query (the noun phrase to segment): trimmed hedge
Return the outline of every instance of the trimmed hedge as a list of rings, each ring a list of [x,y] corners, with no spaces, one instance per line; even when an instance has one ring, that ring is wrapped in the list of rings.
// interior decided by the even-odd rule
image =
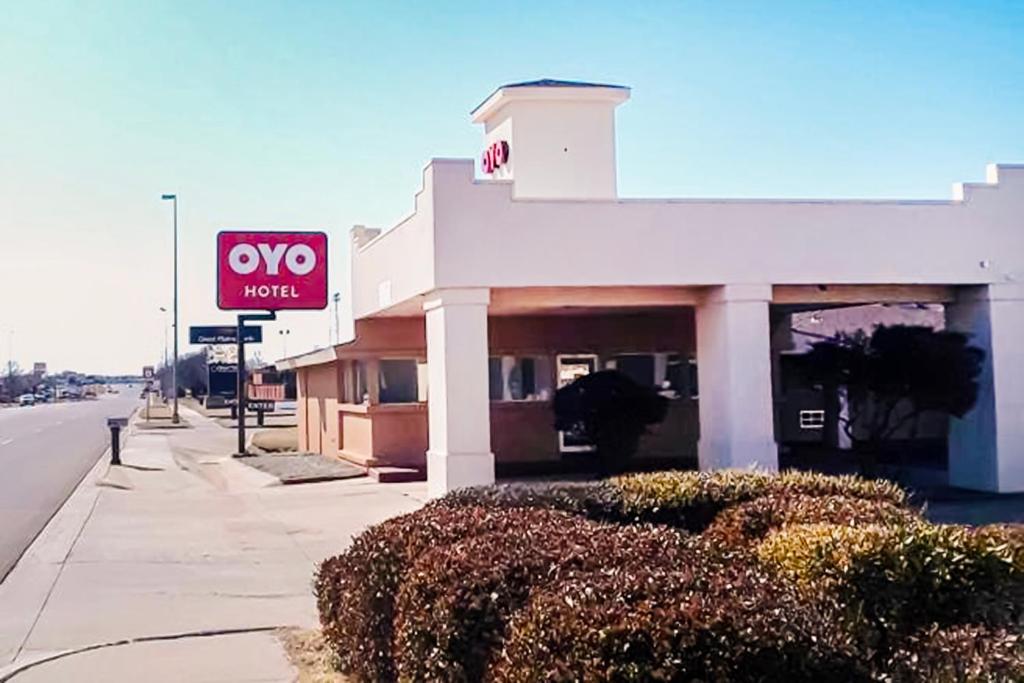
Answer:
[[[568,574],[602,572],[618,575],[651,566],[678,567],[696,561],[687,555],[686,537],[675,529],[605,525],[577,517],[570,522],[558,516],[551,516],[510,533],[498,532],[468,538],[454,545],[422,554],[409,572],[399,592],[395,613],[394,653],[399,680],[480,682],[491,654],[501,647],[507,621],[534,591],[555,583]]]
[[[833,476],[797,471],[774,474],[752,470],[720,470],[711,472],[677,471],[632,474],[597,482],[550,485],[502,485],[464,489],[450,494],[437,503],[442,506],[523,507],[542,507],[562,510],[602,521],[663,524],[698,533],[704,530],[723,509],[768,495],[838,496],[886,503],[899,507],[907,507],[906,493],[896,485],[885,481],[866,480],[851,476]]]
[[[503,647],[484,680],[506,683],[597,681],[818,681],[822,680],[869,681],[869,667],[823,615],[801,602],[797,593],[753,565],[736,562],[724,566],[696,561],[688,571],[657,568],[616,574],[600,573],[581,575],[538,591],[512,621]]]
[[[418,511],[389,520],[368,530],[356,538],[344,554],[325,560],[317,569],[314,579],[314,587],[322,630],[336,657],[339,669],[367,682],[395,681],[392,639],[395,599],[407,572],[417,557],[430,549],[449,546],[471,536],[490,533],[513,533],[543,522],[572,524],[576,519],[566,513],[540,509],[488,509],[477,507],[448,508],[441,506],[429,506]]]
[[[885,481],[866,480],[851,476],[829,476],[815,473],[788,471],[781,474],[772,474],[758,471],[721,470],[708,472],[664,472],[630,475],[614,479],[612,484],[621,492],[625,516],[638,521],[665,524],[697,532],[703,531],[724,508],[772,494],[784,494],[817,496],[836,495],[906,506],[906,493],[896,485]]]
[[[579,484],[497,486],[463,490],[365,531],[344,554],[325,561],[316,571],[315,589],[322,627],[340,669],[360,681],[806,681],[1023,680],[1024,526],[968,528],[930,525],[908,506],[904,492],[894,485],[849,477],[728,471],[641,474]]]
[[[718,514],[702,535],[702,539],[709,547],[742,548],[759,541],[770,532],[790,524],[821,523],[848,526],[879,525],[883,526],[902,525],[923,521],[917,513],[889,502],[849,497],[845,495],[770,494],[726,509]]]
[[[450,507],[473,506],[502,509],[517,508],[540,508],[560,510],[601,521],[617,521],[623,518],[622,496],[618,488],[606,480],[592,482],[541,484],[503,484],[466,488],[457,490],[430,504],[431,506]]]
[[[873,637],[884,643],[929,624],[948,625],[968,623],[998,625],[1018,623],[1024,615],[1024,533],[1021,528],[995,526],[975,528],[920,523],[901,526],[790,525],[766,537],[756,552],[764,563],[809,594],[828,601],[834,601],[850,621],[874,630]]]
[[[944,629],[933,627],[916,634],[900,646],[890,657],[880,678],[898,682],[958,683],[962,681],[984,681],[988,683],[1010,683],[1024,680],[1024,636],[1019,632],[975,626],[960,626]]]

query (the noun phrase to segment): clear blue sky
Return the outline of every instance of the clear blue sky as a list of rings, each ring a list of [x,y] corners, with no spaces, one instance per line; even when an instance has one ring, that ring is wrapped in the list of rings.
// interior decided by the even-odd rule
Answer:
[[[332,239],[333,288],[345,291],[348,229],[355,222],[387,227],[411,208],[423,164],[432,156],[477,157],[481,133],[468,119],[468,111],[500,83],[544,77],[596,80],[630,85],[634,96],[618,113],[619,185],[624,196],[720,196],[948,198],[952,181],[983,179],[985,162],[1024,162],[1024,3],[865,2],[843,3],[616,2],[458,3],[434,2],[32,2],[0,4],[0,334],[0,359],[6,360],[10,329],[14,330],[14,356],[23,367],[36,360],[87,371],[133,371],[163,354],[163,324],[157,307],[170,305],[169,206],[159,201],[161,192],[178,192],[182,201],[182,326],[231,320],[214,308],[213,236],[223,227],[327,229]],[[277,328],[290,328],[289,353],[328,342],[328,313],[289,313],[268,333],[263,355],[275,358],[282,349]]]

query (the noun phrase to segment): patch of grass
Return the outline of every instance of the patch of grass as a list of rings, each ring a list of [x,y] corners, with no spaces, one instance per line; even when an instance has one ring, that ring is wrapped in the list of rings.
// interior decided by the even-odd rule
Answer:
[[[306,629],[290,628],[280,630],[275,634],[283,646],[288,659],[298,671],[297,683],[353,683],[353,679],[335,670],[333,664],[334,658],[319,629]]]

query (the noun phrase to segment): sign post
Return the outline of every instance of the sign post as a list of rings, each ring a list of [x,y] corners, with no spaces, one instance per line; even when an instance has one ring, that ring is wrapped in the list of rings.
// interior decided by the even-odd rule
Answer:
[[[236,332],[237,356],[237,378],[236,395],[238,434],[238,456],[245,455],[246,371],[245,359],[246,321],[276,320],[277,310],[317,310],[326,308],[328,291],[327,236],[323,232],[223,231],[217,235],[218,267],[217,305],[221,310],[261,310],[267,313],[239,314]]]
[[[260,314],[242,314],[238,315],[237,336],[237,376],[236,399],[238,423],[238,454],[243,456],[246,452],[245,419],[247,397],[246,396],[245,336],[244,331],[246,321],[271,321],[276,320],[276,311]]]

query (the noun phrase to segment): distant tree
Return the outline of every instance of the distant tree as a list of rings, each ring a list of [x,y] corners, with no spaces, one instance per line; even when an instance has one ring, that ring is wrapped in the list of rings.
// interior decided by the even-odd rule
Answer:
[[[667,399],[659,394],[654,388],[641,385],[625,374],[614,370],[607,370],[588,374],[561,388],[555,394],[553,405],[556,430],[581,434],[594,444],[600,473],[604,476],[623,471],[638,448],[639,440],[649,426],[663,421],[667,412]]]
[[[815,343],[800,363],[801,371],[810,382],[827,387],[837,387],[845,393],[847,413],[839,417],[840,425],[859,454],[862,473],[873,476],[876,459],[884,442],[908,425],[915,424],[923,414],[934,413],[961,418],[975,405],[979,390],[978,380],[984,359],[984,351],[968,345],[967,335],[950,331],[938,331],[926,326],[879,325],[869,337],[862,331]]]
[[[207,359],[206,349],[180,356],[177,367],[177,392],[180,397],[184,395],[186,389],[192,392],[193,396],[204,396],[207,392]],[[165,396],[171,396],[172,373],[171,368],[172,363],[165,366],[163,365],[157,368],[155,374]]]

